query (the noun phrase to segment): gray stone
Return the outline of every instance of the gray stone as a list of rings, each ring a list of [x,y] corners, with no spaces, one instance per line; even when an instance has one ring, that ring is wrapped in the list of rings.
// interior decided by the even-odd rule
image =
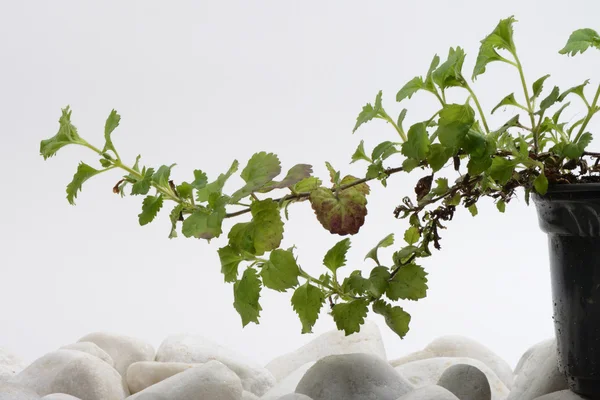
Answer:
[[[55,393],[57,394],[52,394],[44,396],[41,400],[81,400],[80,398],[76,397],[67,394],[59,393]]]
[[[462,400],[457,397],[451,392],[446,389],[435,385],[430,386],[425,386],[408,393],[397,399],[398,400]]]
[[[128,387],[131,394],[134,394],[147,388],[185,370],[203,364],[194,364],[174,362],[167,362],[146,361],[142,362],[137,362],[130,365],[127,371],[126,378]]]
[[[309,362],[296,370],[278,382],[266,393],[261,397],[261,400],[279,400],[280,397],[289,393],[294,393],[298,384],[307,371],[316,363],[314,362]]]
[[[487,377],[482,371],[471,365],[463,364],[459,364],[450,367],[443,373],[438,382],[438,385],[448,390],[461,400],[491,400],[491,389]]]
[[[513,387],[506,400],[531,400],[544,395],[568,389],[568,383],[566,377],[558,370],[558,357],[555,341],[544,341],[534,347],[527,358],[523,361]]]
[[[201,336],[185,335],[172,336],[168,338],[162,343],[157,352],[156,361],[165,362],[205,363],[211,360],[216,360],[222,363],[238,375],[241,380],[244,390],[248,391],[260,397],[269,390],[275,383],[275,379],[269,371],[261,366],[246,360],[239,355],[208,339]]]
[[[178,374],[172,376],[128,398],[128,400],[197,400],[201,399],[220,400],[241,400],[243,391],[240,379],[235,373],[230,370],[223,364],[217,361],[209,361],[203,365],[193,368],[188,369]]]
[[[509,389],[505,385],[486,364],[478,360],[462,357],[435,357],[411,362],[395,367],[395,370],[403,376],[412,384],[418,388],[428,386],[436,385],[442,375],[449,367],[459,364],[465,364],[474,366],[483,372],[486,376],[490,386],[492,395],[492,400],[505,400],[509,393]]]
[[[94,343],[90,342],[80,342],[76,343],[61,347],[61,349],[81,351],[97,357],[109,364],[111,367],[115,367],[114,361],[110,355]]]
[[[5,381],[12,377],[24,369],[25,365],[17,356],[2,348],[0,348],[0,382]]]
[[[0,400],[38,400],[41,398],[37,393],[30,389],[19,385],[6,382],[0,382]]]
[[[283,396],[278,399],[279,400],[312,400],[311,398],[305,395],[297,393],[290,393],[288,394]]]
[[[414,389],[412,385],[395,371],[388,363],[377,356],[370,354],[360,354],[352,354],[328,356],[316,362],[314,366],[309,369],[299,383],[295,392],[304,394],[315,400],[394,400]]]
[[[587,399],[581,396],[580,396],[569,390],[562,390],[564,391],[560,391],[544,395],[540,397],[535,398],[534,400],[587,400]]]
[[[30,388],[42,396],[57,393],[63,393],[90,400],[117,400],[124,399],[129,393],[123,382],[122,378],[118,372],[105,362],[94,356],[80,351],[70,350],[59,350],[48,354],[38,359],[11,380],[11,382]]]
[[[531,358],[534,353],[540,349],[545,348],[551,346],[556,346],[556,341],[553,337],[544,341],[538,343],[531,347],[522,355],[517,364],[514,370],[514,374],[515,376],[519,375],[523,367],[528,363],[529,363]]]
[[[97,332],[86,335],[77,342],[90,342],[94,343],[107,353],[113,359],[115,369],[125,378],[127,369],[132,363],[142,361],[153,361],[155,356],[155,351],[153,346],[139,339],[131,337],[101,332]]]
[[[250,392],[246,391],[243,391],[241,400],[259,400],[259,397]]]
[[[385,349],[378,326],[372,322],[366,322],[361,328],[359,332],[346,336],[343,331],[333,330],[325,333],[317,337],[305,345],[292,352],[274,359],[265,366],[273,375],[277,381],[280,381],[295,370],[309,362],[314,362],[326,356],[340,354],[363,353],[374,354],[385,360],[387,359]]]

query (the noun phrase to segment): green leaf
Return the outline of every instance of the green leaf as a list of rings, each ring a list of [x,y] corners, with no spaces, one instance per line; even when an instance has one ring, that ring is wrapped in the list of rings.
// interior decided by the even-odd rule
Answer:
[[[465,87],[466,82],[462,74],[462,67],[464,62],[465,56],[464,50],[460,47],[456,47],[456,49],[450,48],[447,60],[434,71],[432,75],[433,80],[440,88],[444,89],[457,86],[461,87]]]
[[[471,127],[472,127],[475,121],[475,113],[470,105],[449,104],[444,107],[440,113],[439,124],[437,131],[437,133],[440,143],[446,147],[451,148],[458,148]]]
[[[362,276],[361,271],[355,270],[348,277],[344,279],[342,286],[342,291],[350,294],[356,296],[362,295],[368,291],[371,285],[370,281]]]
[[[302,181],[308,178],[312,178],[310,176],[312,172],[312,166],[307,164],[298,164],[289,169],[287,173],[283,180],[278,182],[272,182],[258,191],[262,193],[265,193],[273,189],[279,189],[292,187]]]
[[[468,172],[470,176],[475,176],[480,174],[489,168],[492,164],[492,158],[486,155],[482,157],[471,157],[467,165]]]
[[[358,299],[345,303],[340,303],[335,305],[331,313],[338,329],[344,331],[346,336],[360,331],[360,327],[363,323],[368,311],[368,302],[362,299]]]
[[[364,140],[361,140],[361,141],[358,147],[352,156],[351,160],[351,164],[359,160],[364,160],[370,163],[372,162],[371,158],[368,157],[365,152],[364,145]]]
[[[534,181],[534,187],[537,193],[541,195],[545,195],[548,189],[548,180],[544,173],[543,174],[543,170]]]
[[[379,91],[376,97],[375,106],[373,106],[369,103],[366,104],[357,118],[357,121],[354,128],[352,132],[353,133],[363,124],[371,120],[376,117],[381,109],[381,103],[382,91]]]
[[[275,249],[270,254],[269,261],[262,266],[261,275],[264,286],[274,290],[283,292],[298,285],[299,268],[292,252],[287,250]]]
[[[567,158],[572,159],[578,159],[583,156],[584,152],[586,148],[591,142],[593,138],[591,134],[586,132],[580,138],[577,143],[568,143],[564,148],[563,153]]]
[[[384,141],[378,145],[374,148],[371,156],[372,160],[376,160],[380,158],[383,160],[387,159],[390,156],[400,151],[396,147],[396,143],[388,141]]]
[[[321,186],[322,183],[321,180],[315,177],[309,177],[302,180],[293,186],[293,191],[297,193],[309,192],[316,189]]]
[[[567,54],[573,56],[579,53],[583,53],[590,47],[595,47],[600,49],[600,35],[596,31],[592,29],[587,28],[585,29],[580,29],[573,32],[568,39],[567,43],[563,49],[558,52],[561,54]]]
[[[325,162],[327,168],[330,175],[330,179],[333,184],[337,186],[339,186],[340,182],[340,171],[336,171],[333,167],[330,162]]]
[[[103,153],[111,149],[116,154],[115,148],[112,142],[111,135],[114,130],[118,127],[121,119],[120,115],[113,109],[110,114],[106,121],[104,134],[105,138],[105,145],[102,151]]]
[[[309,199],[312,207],[319,221],[325,229],[332,233],[343,235],[350,234],[356,234],[364,223],[367,212],[367,200],[364,191],[358,187],[359,185],[338,192],[337,195],[332,190],[321,187],[311,192]]]
[[[417,300],[426,297],[426,293],[428,288],[427,283],[427,274],[422,267],[412,263],[410,263],[399,267],[398,271],[391,280],[387,289],[386,294],[389,299],[394,301],[399,299],[410,300]]]
[[[173,209],[170,214],[170,220],[172,225],[171,230],[169,235],[169,239],[171,239],[177,237],[177,223],[180,219],[182,216],[181,212],[182,212],[184,208],[183,204],[177,204]]]
[[[225,282],[233,282],[237,281],[239,264],[245,259],[232,247],[229,245],[223,247],[218,250],[219,257],[221,265],[221,272],[223,273]]]
[[[67,145],[77,143],[81,143],[81,139],[77,132],[77,128],[71,124],[71,116],[72,112],[68,106],[62,110],[62,114],[59,120],[59,129],[56,135],[49,139],[42,140],[40,144],[40,153],[45,160],[55,155],[58,150]]]
[[[584,88],[590,83],[589,79],[587,79],[583,84],[576,86],[573,87],[567,90],[561,94],[558,98],[558,102],[562,102],[566,97],[567,96],[572,93],[576,94],[584,100],[585,100]]]
[[[324,257],[323,264],[329,269],[334,272],[341,267],[345,265],[346,261],[346,255],[348,251],[351,246],[350,240],[351,239],[347,238],[342,240],[337,243],[328,251]]]
[[[369,279],[371,285],[370,286],[369,291],[371,295],[377,298],[381,296],[386,290],[388,285],[388,281],[390,277],[390,273],[387,267],[377,266],[371,271]]]
[[[277,203],[271,199],[264,199],[266,200],[252,202],[251,211],[253,217],[252,222],[254,225],[253,240],[256,251],[255,255],[261,255],[268,251],[274,250],[279,247],[283,238],[284,225],[281,219],[281,215]]]
[[[203,171],[199,170],[194,170],[193,172],[194,176],[194,180],[191,184],[191,186],[197,190],[202,189],[206,186],[208,181],[207,176]]]
[[[440,62],[440,57],[436,54],[432,60],[424,83],[424,89],[429,91],[435,94],[436,90],[435,85],[433,79],[433,73],[437,68]]]
[[[548,74],[544,76],[535,81],[532,86],[533,92],[533,94],[531,98],[532,100],[538,97],[541,93],[543,89],[543,85],[546,79],[550,77],[550,74]]]
[[[474,217],[478,214],[478,210],[476,204],[472,204],[472,205],[468,207],[468,209],[472,216]]]
[[[429,148],[429,152],[427,158],[427,160],[433,172],[436,172],[443,168],[443,167],[453,155],[452,149],[449,149],[438,143],[433,143]]]
[[[152,181],[158,185],[165,187],[169,187],[169,182],[170,174],[172,167],[176,164],[174,164],[170,166],[163,165],[156,171],[152,177]]]
[[[436,179],[436,181],[437,186],[432,190],[432,193],[436,195],[442,195],[446,193],[449,189],[448,180],[447,178],[440,178]],[[408,244],[413,244],[411,243],[410,243]]]
[[[388,235],[384,238],[372,249],[368,252],[364,259],[365,260],[368,258],[372,259],[378,264],[376,265],[380,265],[380,263],[378,259],[378,252],[379,248],[385,248],[390,246],[394,244],[394,235],[393,233]]]
[[[142,179],[140,179],[133,184],[132,187],[131,195],[146,195],[149,191],[151,186],[152,178],[154,174],[154,168],[150,168],[144,171]]]
[[[396,96],[396,101],[399,102],[406,98],[410,99],[414,94],[420,90],[424,89],[424,82],[422,77],[417,76],[405,84],[399,91]]]
[[[555,112],[552,118],[552,121],[555,123],[553,124],[558,124],[559,119],[562,113],[570,104],[570,102],[566,102],[568,103],[563,104],[560,109]]]
[[[183,235],[188,238],[193,237],[209,240],[219,236],[222,232],[222,223],[225,216],[225,212],[224,209],[211,212],[205,209],[200,209],[192,213],[183,221],[182,230]]]
[[[312,333],[312,328],[318,318],[319,313],[325,301],[325,296],[321,289],[312,285],[308,281],[303,285],[299,286],[295,291],[291,299],[291,303],[294,310],[298,315],[302,324],[302,333]]]
[[[393,307],[382,300],[377,300],[372,307],[374,312],[383,316],[384,316],[387,325],[402,339],[408,333],[411,316],[399,306],[395,306]]]
[[[555,86],[552,91],[545,99],[541,101],[540,105],[540,109],[535,113],[538,115],[540,115],[557,102],[558,99],[560,94],[560,89],[556,86]]]
[[[410,245],[412,245],[418,242],[421,236],[419,229],[413,226],[410,226],[405,232],[404,236],[404,240]]]
[[[232,194],[231,199],[232,202],[236,202],[256,191],[270,182],[281,173],[281,169],[280,162],[277,156],[272,153],[260,152],[254,154],[250,159],[241,174],[242,179],[247,183],[243,187]]]
[[[189,199],[193,198],[193,187],[190,183],[186,182],[182,182],[181,184],[176,187],[177,193],[180,197],[185,199]]]
[[[139,225],[143,226],[153,221],[162,207],[163,203],[163,198],[161,194],[157,196],[148,196],[144,199],[142,207],[142,213],[138,214],[139,220]]]
[[[90,166],[82,162],[78,166],[77,170],[73,177],[72,181],[68,184],[66,189],[68,202],[72,205],[76,205],[74,200],[77,196],[77,192],[81,190],[83,183],[87,181],[90,178],[104,171],[97,170]]]
[[[402,126],[407,113],[407,109],[402,109],[398,117],[397,121],[397,125],[401,130],[403,129]]]
[[[408,158],[412,158],[420,161],[426,158],[429,149],[430,141],[424,123],[417,123],[410,127],[407,136],[407,141],[402,144],[402,154]]]
[[[212,193],[221,193],[226,182],[239,168],[239,162],[236,160],[234,160],[228,171],[224,174],[220,174],[218,178],[197,191],[197,201],[202,202],[208,201],[209,197]]]
[[[516,164],[513,160],[509,160],[505,158],[501,157],[493,157],[492,163],[490,171],[490,175],[493,179],[497,181],[502,185],[506,184],[511,178],[513,174]]]
[[[514,96],[514,93],[511,93],[511,94],[502,99],[492,110],[491,113],[492,114],[500,107],[509,105],[517,107],[523,109],[524,107],[517,102]]]
[[[504,200],[499,200],[496,204],[498,210],[502,213],[504,213],[505,212],[506,204]]]
[[[261,287],[261,283],[257,273],[252,267],[245,270],[241,280],[237,281],[234,285],[234,306],[241,317],[243,328],[251,322],[258,324],[259,320],[260,312],[262,308],[259,303]]]
[[[512,16],[508,18],[500,21],[492,33],[482,40],[479,52],[473,74],[473,81],[479,75],[485,72],[486,67],[490,62],[499,61],[506,62],[507,60],[498,54],[496,50],[501,49],[506,50],[514,54],[516,50],[513,39],[513,23],[517,21]]]
[[[402,167],[405,172],[410,172],[416,168],[420,165],[420,162],[418,160],[409,158],[403,161]]]

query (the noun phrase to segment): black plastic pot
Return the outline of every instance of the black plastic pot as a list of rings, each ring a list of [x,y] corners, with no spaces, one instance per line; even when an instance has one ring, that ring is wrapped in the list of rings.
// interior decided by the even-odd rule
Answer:
[[[600,184],[566,184],[551,186],[545,196],[534,195],[541,229],[548,234],[552,292],[554,308],[554,318],[560,369],[567,376],[570,389],[574,392],[593,399],[600,399]]]

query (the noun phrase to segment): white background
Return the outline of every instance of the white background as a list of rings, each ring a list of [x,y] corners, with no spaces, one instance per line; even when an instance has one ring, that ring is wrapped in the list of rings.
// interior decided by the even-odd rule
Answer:
[[[347,165],[361,138],[369,151],[382,140],[398,140],[392,127],[379,120],[350,135],[357,113],[382,88],[385,108],[393,116],[409,104],[408,123],[428,118],[437,108],[432,96],[420,93],[404,105],[395,102],[395,93],[409,79],[425,73],[435,52],[444,58],[450,46],[462,45],[468,53],[464,74],[470,75],[480,42],[501,18],[516,15],[515,38],[529,84],[546,73],[552,73],[546,89],[557,83],[563,90],[588,78],[597,86],[600,54],[592,51],[573,59],[557,54],[573,30],[586,27],[600,29],[600,3],[594,0],[498,1],[171,1],[61,1],[0,2],[0,168],[2,178],[0,220],[0,344],[30,361],[91,331],[103,330],[141,337],[158,346],[167,335],[179,332],[200,333],[263,363],[308,341],[314,336],[300,334],[300,324],[289,304],[290,295],[263,291],[261,323],[244,329],[232,305],[232,286],[224,284],[216,251],[226,238],[210,243],[182,238],[169,240],[168,210],[150,226],[140,227],[137,220],[142,198],[116,196],[110,191],[121,175],[114,172],[87,182],[74,208],[65,200],[65,188],[81,159],[96,166],[97,159],[85,148],[68,148],[46,162],[39,155],[39,141],[56,134],[60,109],[70,103],[80,135],[101,147],[104,122],[113,107],[124,117],[113,138],[122,157],[132,163],[139,152],[145,166],[178,163],[172,175],[177,182],[191,179],[192,169],[203,169],[212,180],[236,158],[244,165],[252,153],[264,150],[279,154],[285,170],[298,162],[313,164],[316,175],[326,179],[325,160],[349,174],[364,175],[366,164]],[[497,352],[513,366],[528,346],[553,335],[546,238],[538,228],[534,207],[526,207],[522,198],[510,203],[502,216],[487,199],[474,219],[462,208],[444,233],[443,249],[423,264],[429,273],[429,296],[418,302],[400,302],[413,316],[410,334],[401,341],[378,318],[390,359],[421,348],[438,336],[457,333],[474,338]],[[374,182],[366,225],[353,240],[348,269],[370,270],[373,265],[362,261],[365,253],[389,232],[401,237],[408,221],[393,219],[392,212],[421,175],[391,177],[387,191]],[[300,265],[318,275],[324,253],[341,238],[329,235],[318,223],[307,202],[290,207],[291,221],[286,226],[284,246],[297,244]],[[510,91],[522,98],[517,74],[509,66],[492,64],[474,85],[487,112]],[[331,317],[323,313],[314,330],[316,334],[333,328]],[[512,115],[501,109],[490,122],[497,127]],[[230,192],[242,183],[238,174],[226,188]],[[572,109],[570,116],[582,115],[583,109]],[[455,91],[455,101],[463,101],[463,94]],[[381,258],[390,261],[392,247]],[[589,129],[599,129],[598,120]]]

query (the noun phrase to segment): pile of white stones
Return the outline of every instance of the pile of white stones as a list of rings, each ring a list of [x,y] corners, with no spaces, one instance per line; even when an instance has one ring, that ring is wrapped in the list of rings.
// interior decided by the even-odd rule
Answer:
[[[424,349],[395,360],[388,361],[378,327],[369,321],[359,333],[345,337],[342,332],[332,331],[322,335],[292,353],[281,356],[262,367],[201,336],[179,335],[168,337],[156,351],[152,345],[135,338],[105,333],[92,333],[71,344],[43,356],[28,366],[23,366],[16,357],[0,348],[0,400],[200,400],[493,400],[569,400],[582,398],[568,391],[566,378],[558,370],[555,340],[548,340],[535,345],[525,353],[513,371],[507,363],[486,347],[466,337],[446,336],[435,340]]]

